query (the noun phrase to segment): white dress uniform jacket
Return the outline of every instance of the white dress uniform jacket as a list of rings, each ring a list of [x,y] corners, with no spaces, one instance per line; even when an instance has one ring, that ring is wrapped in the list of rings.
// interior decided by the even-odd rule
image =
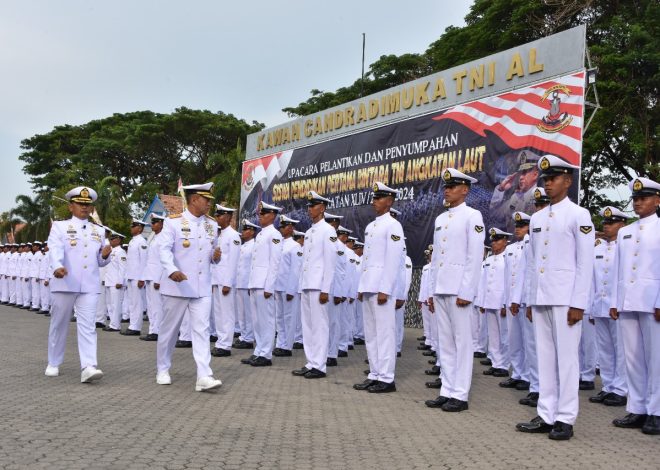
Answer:
[[[278,270],[279,271],[274,288],[276,292],[282,292],[289,295],[294,295],[298,293],[298,288],[300,272],[299,270],[302,256],[302,247],[291,237],[283,240],[283,246],[281,258]]]
[[[255,238],[254,249],[252,255],[252,259],[248,285],[249,289],[262,289],[266,292],[273,293],[282,251],[282,237],[279,231],[271,224],[260,231]]]
[[[142,272],[147,264],[147,243],[144,237],[140,233],[132,238],[128,245],[127,257],[126,276],[127,280],[144,280]]]
[[[253,248],[254,250],[254,238],[240,245],[240,250],[238,264],[237,268],[236,283],[235,287],[239,289],[248,289],[250,270]]]
[[[160,261],[160,253],[158,243],[160,234],[155,234],[149,243],[147,251],[146,264],[142,272],[140,280],[151,281],[160,285],[163,273],[163,267]]]
[[[232,288],[237,287],[237,275],[239,263],[239,259],[241,255],[241,241],[239,233],[233,227],[229,226],[221,230],[218,240],[218,243],[220,247],[222,254],[220,261],[212,267],[212,272],[213,284],[222,287],[226,286]]]
[[[310,226],[305,235],[305,239],[303,250],[302,274],[300,277],[300,290],[318,290],[322,292],[330,294],[335,274],[335,268],[338,258],[335,242],[336,240],[336,233],[333,227],[328,224],[324,219]]]
[[[212,296],[210,267],[214,250],[217,245],[217,222],[208,216],[195,217],[186,209],[181,215],[171,217],[165,220],[163,229],[160,234],[159,239],[160,259],[165,272],[161,284],[161,294],[178,297],[196,298]],[[179,270],[186,275],[187,279],[181,282],[173,282],[168,276]]]
[[[405,245],[402,225],[388,213],[379,216],[365,228],[365,246],[361,262],[362,268],[358,292],[363,293],[377,293],[381,292],[389,296],[395,294],[396,279],[399,271],[403,266],[405,255]]]
[[[100,293],[101,286],[100,282],[99,267],[107,265],[110,261],[101,257],[104,229],[88,220],[82,220],[75,217],[67,220],[53,222],[48,240],[51,267],[50,274],[63,266],[69,273],[62,278],[52,278],[50,286],[52,292]]]

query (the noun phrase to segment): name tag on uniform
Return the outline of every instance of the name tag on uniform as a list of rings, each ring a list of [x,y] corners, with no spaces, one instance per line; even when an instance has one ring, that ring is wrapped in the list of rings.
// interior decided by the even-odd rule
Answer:
[[[629,239],[633,236],[630,234],[629,235],[625,235],[623,238],[624,240]]]
[[[603,259],[604,257],[605,256],[599,255],[595,257],[597,258],[595,259]]]
[[[538,228],[534,228],[533,231],[534,233],[539,232],[541,232],[542,228],[540,227],[536,227]]]
[[[441,230],[441,227],[437,227],[436,226],[435,231],[437,231]]]

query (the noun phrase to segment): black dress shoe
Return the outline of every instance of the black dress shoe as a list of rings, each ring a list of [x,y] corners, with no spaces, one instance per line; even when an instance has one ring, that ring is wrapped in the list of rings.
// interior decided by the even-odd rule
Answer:
[[[304,348],[303,344],[298,342],[295,342],[293,345],[293,349],[299,350]]]
[[[396,387],[394,382],[388,383],[377,381],[377,383],[367,388],[368,393],[385,393],[396,392]]]
[[[426,339],[426,337],[424,336],[420,336],[422,337],[417,337],[417,341],[425,341]]]
[[[460,412],[468,409],[468,402],[460,400],[454,398],[450,398],[444,405],[442,405],[441,409],[446,412]]]
[[[157,341],[158,339],[158,334],[151,333],[143,336],[140,336],[140,340],[147,341]]]
[[[255,345],[251,342],[243,341],[238,341],[233,344],[234,349],[253,349]]]
[[[481,365],[488,366],[492,366],[492,361],[488,358],[487,358],[479,361]]]
[[[231,350],[229,350],[221,348],[214,347],[211,351],[211,355],[215,357],[227,357],[231,356]]]
[[[436,389],[440,389],[442,385],[442,382],[440,378],[430,382],[426,382],[425,385],[428,388]]]
[[[128,323],[130,322],[129,319],[121,319],[121,323]]]
[[[527,433],[548,433],[553,430],[553,425],[544,422],[538,415],[529,422],[518,423],[516,426],[516,430]]]
[[[348,352],[343,350],[338,350],[338,357],[348,357]]]
[[[337,359],[335,358],[327,358],[326,362],[326,366],[330,367],[334,367],[338,365]]]
[[[429,345],[424,344],[417,347],[418,350],[423,350],[421,351],[430,350],[431,348],[431,346]]]
[[[501,382],[500,381],[498,385],[503,388],[515,388],[517,385],[519,381],[518,379],[508,378],[508,379]]]
[[[431,350],[427,350],[422,353],[423,356],[432,357],[436,357],[436,352]]]
[[[402,358],[402,354],[399,350],[399,352],[397,352],[396,357],[400,358],[401,356]]]
[[[355,345],[365,345],[365,340],[361,338],[354,338],[353,342],[354,342]]]
[[[494,373],[496,369],[492,367],[489,368],[489,369],[482,371],[482,374],[485,375],[494,375]]]
[[[121,330],[113,328],[109,326],[107,326],[103,328],[103,331],[110,332],[118,332]]]
[[[484,352],[474,352],[473,355],[474,358],[478,358],[480,359],[488,357],[486,356],[488,355]]]
[[[519,380],[517,385],[515,386],[516,390],[522,391],[526,391],[530,389],[530,383],[527,381],[523,380]]]
[[[435,399],[431,400],[427,400],[425,401],[425,405],[430,408],[440,408],[446,403],[450,400],[448,397],[443,396],[439,396]]]
[[[427,364],[436,365],[437,361],[437,360],[432,359],[427,361],[429,363]]]
[[[241,333],[239,332],[234,332],[233,336],[234,338],[238,338],[239,337]]]
[[[594,403],[603,403],[606,397],[606,396],[610,394],[604,391],[600,391],[597,395],[590,397],[589,398],[589,402]]]
[[[175,348],[192,348],[192,341],[178,340],[177,340],[175,344]]]
[[[126,330],[120,333],[121,334],[125,336],[140,336],[141,334],[141,332],[136,330],[128,329],[126,329]]]
[[[365,364],[369,364],[369,360],[367,359],[365,359],[364,362]]]
[[[46,312],[44,315],[44,317],[51,317],[51,316],[50,312]]]
[[[350,344],[348,346],[348,350],[354,350],[354,346]]]
[[[72,317],[70,321],[71,322],[77,322],[77,321],[76,317]]]
[[[301,367],[303,368],[297,369],[292,371],[292,375],[297,376],[304,376],[308,371],[312,370],[305,367]]]
[[[435,365],[430,369],[425,370],[425,374],[428,375],[436,375],[436,376],[440,374],[440,367],[436,365]]]
[[[304,375],[304,378],[309,379],[315,379],[322,378],[326,377],[326,373],[323,372],[317,369],[314,368],[310,370]]]
[[[507,377],[510,375],[509,374],[508,370],[500,368],[495,368],[493,374],[491,374],[495,377]]]
[[[613,421],[614,426],[624,428],[642,428],[644,425],[648,415],[642,414],[638,414],[630,413],[624,417],[615,419]]]
[[[357,384],[353,384],[353,389],[358,390],[365,390],[379,382],[375,380],[366,379],[364,382]]]
[[[607,406],[625,406],[627,403],[627,397],[616,394],[612,392],[612,393],[607,394],[602,403]]]
[[[275,348],[273,351],[273,355],[277,357],[288,357],[292,356],[292,351],[290,350],[279,348]]]
[[[210,335],[209,340],[212,343],[214,343],[218,341],[218,337],[214,335]]]
[[[96,322],[95,325],[96,328],[105,328],[105,323],[100,322]]]
[[[579,385],[579,390],[593,390],[595,389],[595,385],[593,381],[584,381],[580,380]]]
[[[648,415],[644,424],[642,428],[642,433],[649,435],[656,435],[660,434],[660,416]]]
[[[272,360],[266,358],[261,356],[259,356],[250,362],[250,365],[254,367],[259,367],[272,366]]]
[[[370,373],[371,372],[370,369],[367,369],[363,370],[364,375],[367,375],[367,377]]]
[[[553,440],[569,440],[573,435],[573,426],[569,424],[560,421],[556,421],[553,428],[550,432],[548,437]]]
[[[519,400],[519,404],[528,406],[532,407],[536,407],[538,403],[539,393],[537,392],[530,392],[526,397]]]
[[[250,365],[252,362],[252,361],[256,359],[257,357],[256,355],[252,355],[248,358],[245,358],[240,360],[241,363],[244,364]]]

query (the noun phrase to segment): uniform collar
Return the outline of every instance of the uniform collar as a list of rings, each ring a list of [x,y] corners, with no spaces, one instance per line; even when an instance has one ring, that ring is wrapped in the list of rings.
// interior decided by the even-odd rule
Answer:
[[[654,221],[658,220],[658,218],[656,214],[654,213],[644,218],[639,219],[639,223],[643,225],[650,223]]]
[[[381,220],[381,221],[385,218],[391,218],[389,211],[377,217],[376,218],[375,220]]]
[[[570,199],[567,195],[566,197],[557,203],[556,204],[552,204],[552,203],[548,206],[550,210],[551,211],[558,207],[561,208],[568,204],[570,201]]]
[[[464,202],[454,207],[448,207],[447,210],[449,212],[456,212],[463,209],[467,206],[465,202]]]
[[[80,219],[76,217],[71,217],[70,222],[74,225],[81,227],[90,223],[89,219]]]
[[[183,213],[183,215],[185,218],[190,220],[196,223],[199,223],[204,217],[204,215],[202,215],[198,217],[194,216],[187,208]]]

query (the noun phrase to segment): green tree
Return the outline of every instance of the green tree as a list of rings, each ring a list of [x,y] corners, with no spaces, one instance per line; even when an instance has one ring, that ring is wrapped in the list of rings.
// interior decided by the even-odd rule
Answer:
[[[13,215],[18,217],[27,224],[21,231],[16,234],[17,240],[21,242],[30,242],[36,240],[42,240],[47,238],[50,226],[50,221],[51,211],[47,199],[40,194],[32,198],[26,195],[19,195],[15,198],[17,205],[13,210]]]

